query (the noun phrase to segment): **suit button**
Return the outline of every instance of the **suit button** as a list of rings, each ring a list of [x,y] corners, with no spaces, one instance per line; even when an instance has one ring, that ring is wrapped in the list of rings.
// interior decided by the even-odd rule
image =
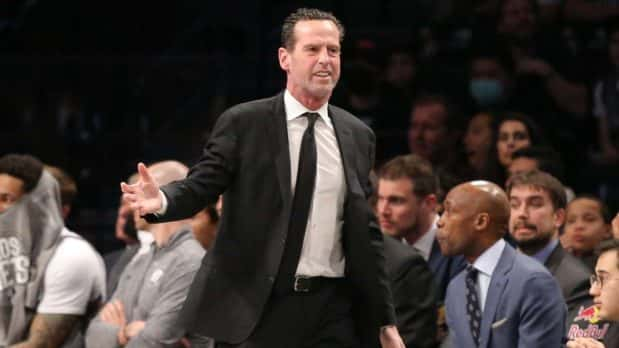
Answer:
[[[273,276],[269,276],[268,279],[269,282],[274,283],[275,279],[275,277]]]

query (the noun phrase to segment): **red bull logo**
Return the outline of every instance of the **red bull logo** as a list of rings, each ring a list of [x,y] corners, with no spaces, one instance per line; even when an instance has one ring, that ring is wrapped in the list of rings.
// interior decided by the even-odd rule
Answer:
[[[575,317],[574,322],[581,321],[587,321],[593,324],[597,323],[600,320],[599,315],[599,309],[595,306],[591,306],[586,308],[582,307],[580,309],[577,316]]]

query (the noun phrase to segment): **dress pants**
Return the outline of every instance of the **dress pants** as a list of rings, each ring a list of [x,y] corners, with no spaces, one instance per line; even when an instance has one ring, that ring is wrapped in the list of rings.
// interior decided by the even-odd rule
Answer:
[[[330,281],[311,292],[291,292],[284,294],[273,294],[266,304],[263,315],[254,331],[246,341],[238,344],[217,343],[215,348],[355,348],[359,346],[351,312],[351,300],[344,279]]]

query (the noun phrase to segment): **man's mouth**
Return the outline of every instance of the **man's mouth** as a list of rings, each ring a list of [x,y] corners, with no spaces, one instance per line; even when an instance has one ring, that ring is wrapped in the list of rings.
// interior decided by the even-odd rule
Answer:
[[[391,222],[383,220],[379,221],[380,226],[383,227],[391,227],[393,224]]]

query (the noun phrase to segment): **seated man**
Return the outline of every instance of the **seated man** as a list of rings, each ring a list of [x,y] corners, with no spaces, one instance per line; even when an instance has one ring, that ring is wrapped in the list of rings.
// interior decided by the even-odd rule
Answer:
[[[58,183],[43,167],[42,163],[32,156],[11,154],[0,158],[0,245],[10,245],[10,253],[0,253],[0,306],[2,310],[0,317],[0,346],[21,347],[68,347],[83,346],[81,330],[88,308],[97,308],[105,294],[105,280],[102,260],[87,242],[64,227]]]
[[[595,308],[594,315],[596,320],[602,319],[617,322],[619,322],[619,280],[619,239],[602,241],[599,247],[599,257],[595,269],[595,273],[591,278],[591,286],[589,292],[594,298]],[[602,343],[590,337],[580,337],[568,342],[567,348],[607,348],[619,346],[619,329],[615,324],[613,335],[607,335]]]
[[[192,219],[149,225],[135,213],[136,228],[150,231],[155,239],[147,253],[135,257],[126,267],[121,275],[116,289],[110,300],[91,323],[86,334],[86,343],[89,348],[107,348],[124,346],[131,347],[165,347],[173,345],[180,341],[184,333],[177,325],[178,315],[184,302],[191,283],[204,255],[204,249],[193,237],[190,225]],[[150,172],[156,182],[163,184],[182,179],[187,175],[187,167],[176,161],[166,161],[157,163],[149,167]]]
[[[545,267],[531,258],[515,250],[503,240],[509,220],[510,204],[505,193],[497,185],[484,181],[473,181],[457,186],[448,193],[444,203],[444,211],[437,225],[439,229],[437,235],[443,255],[463,255],[468,262],[466,269],[450,282],[447,290],[446,301],[447,320],[453,347],[494,347],[498,348],[519,347],[535,348],[560,347],[564,333],[566,307],[558,284]]]

